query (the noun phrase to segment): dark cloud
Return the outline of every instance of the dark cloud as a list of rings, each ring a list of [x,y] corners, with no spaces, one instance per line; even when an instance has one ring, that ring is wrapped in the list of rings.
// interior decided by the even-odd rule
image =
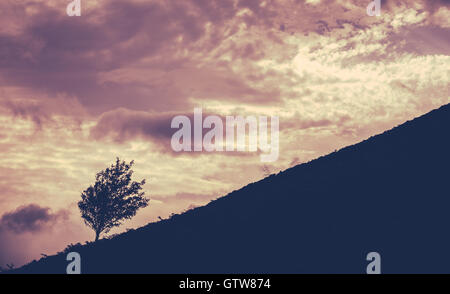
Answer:
[[[193,148],[194,141],[193,137],[194,131],[194,115],[193,110],[189,113],[178,113],[174,112],[158,113],[152,113],[140,111],[135,111],[121,108],[103,114],[95,126],[90,129],[90,137],[96,140],[111,140],[117,143],[123,143],[127,141],[132,141],[136,139],[142,139],[150,141],[156,144],[160,152],[167,152],[172,153],[171,142],[171,136],[179,129],[171,128],[171,122],[174,117],[181,115],[188,117],[191,123],[192,144],[191,148]],[[205,111],[202,113],[203,121],[207,115],[213,115]],[[224,124],[226,118],[219,116]],[[193,155],[198,155],[198,152],[189,152]],[[202,129],[203,133],[207,132],[207,129]]]
[[[136,138],[144,138],[158,140],[167,140],[170,147],[170,139],[177,129],[171,128],[171,122],[174,117],[182,115],[188,117],[191,123],[192,129],[194,124],[194,108],[190,113],[182,112],[175,112],[155,113],[140,111],[135,111],[123,108],[121,108],[105,113],[101,116],[96,125],[91,128],[90,133],[91,138],[98,140],[109,138],[119,143]],[[209,111],[202,111],[202,120],[211,115],[217,116],[221,119],[225,130],[226,117],[220,115],[214,114]],[[206,128],[204,132],[208,131]],[[190,131],[193,133],[193,129]]]
[[[95,125],[91,128],[90,133],[91,139],[100,140],[110,139],[115,142],[121,143],[139,138],[146,139],[158,144],[166,150],[171,150],[170,143],[171,138],[177,129],[171,128],[171,122],[174,117],[180,115],[188,117],[191,122],[191,133],[193,137],[194,116],[193,111],[189,113],[179,112],[153,113],[141,111],[135,111],[121,108],[103,114]],[[280,118],[280,131],[287,130],[292,130],[307,129],[317,127],[324,127],[332,125],[341,126],[351,119],[348,115],[344,115],[336,116],[331,119],[326,118],[312,119],[303,118],[298,114],[291,117]],[[222,120],[225,131],[226,118],[220,115],[214,114],[209,111],[203,111],[202,116],[203,120],[210,115],[218,116]],[[203,133],[207,133],[208,129],[203,129]],[[236,117],[239,114],[229,114]]]
[[[170,139],[175,130],[170,128],[171,124],[172,118],[181,114],[173,113],[152,113],[140,111],[134,111],[123,108],[120,108],[103,114],[95,126],[90,131],[90,137],[99,140],[109,138],[119,143],[136,138],[143,138],[159,140],[166,140],[170,143]],[[191,121],[193,121],[193,114],[190,113]]]
[[[0,230],[7,230],[15,233],[36,232],[40,231],[46,227],[50,227],[54,225],[58,220],[67,218],[68,212],[64,210],[54,213],[51,212],[50,208],[46,207],[41,207],[35,204],[31,204],[19,207],[15,210],[10,212],[4,213],[0,220]]]
[[[79,98],[82,104],[90,108],[101,112],[125,105],[134,109],[158,109],[162,107],[161,100],[180,101],[185,97],[168,83],[153,83],[144,87],[140,85],[124,85],[120,83],[104,83],[99,80],[99,73],[114,70],[133,63],[144,57],[148,59],[158,55],[157,61],[179,59],[175,54],[182,48],[188,48],[204,35],[206,22],[218,24],[233,16],[236,11],[231,1],[193,1],[152,2],[146,3],[115,1],[88,12],[80,18],[70,18],[64,15],[58,10],[43,3],[35,3],[37,14],[27,16],[25,28],[16,34],[0,33],[0,73],[3,73],[9,85],[16,84],[51,94],[64,93]],[[25,3],[15,3],[15,9],[23,14],[29,4]],[[219,30],[214,37],[221,41]],[[153,69],[151,60],[148,66]]]
[[[240,21],[225,23],[236,16],[237,12],[245,8],[251,10],[254,14],[245,16],[245,22],[273,27],[269,23],[276,15],[277,2],[270,1],[263,7],[259,1],[247,0],[190,0],[186,1],[152,1],[148,2],[124,1],[107,2],[102,6],[85,12],[82,17],[68,18],[62,11],[63,6],[52,7],[44,2],[15,2],[5,6],[23,20],[23,28],[11,32],[0,31],[0,73],[3,77],[3,83],[33,89],[38,97],[40,92],[50,97],[63,93],[70,97],[75,97],[92,113],[98,114],[121,107],[137,110],[171,111],[185,109],[190,106],[190,97],[201,99],[220,99],[244,100],[249,103],[261,103],[276,100],[279,94],[276,90],[256,89],[244,80],[239,73],[229,69],[212,77],[208,88],[196,79],[216,69],[217,64],[213,61],[199,69],[197,57],[211,52],[239,30]],[[135,66],[149,70],[158,70],[158,75],[143,82],[142,76],[147,72],[132,75],[127,71],[127,77],[139,76],[139,81],[133,80],[129,82],[120,77],[110,80],[101,79],[104,74]],[[237,47],[233,57],[253,61],[265,57],[258,43],[248,43]],[[175,69],[182,70],[187,68],[194,72],[192,83],[188,86],[179,82],[180,78],[171,74]],[[31,5],[36,12],[30,15],[25,12]]]
[[[95,140],[110,140],[115,143],[123,143],[140,139],[152,142],[156,148],[156,151],[163,153],[180,154],[187,154],[191,156],[210,155],[211,153],[204,150],[201,152],[174,152],[171,146],[171,138],[178,128],[171,128],[171,122],[174,117],[179,115],[188,117],[191,124],[191,150],[194,150],[195,139],[194,134],[194,115],[193,111],[189,113],[182,112],[152,113],[140,111],[135,111],[121,108],[103,114],[95,126],[90,129],[90,137]],[[261,155],[261,149],[254,152],[240,151],[228,151],[220,152],[219,155],[244,157],[257,156]],[[203,109],[202,116],[202,123],[207,116],[216,116],[221,119],[223,126],[223,142],[226,143],[226,117],[223,115],[218,115]],[[202,135],[199,140],[203,141],[203,137],[209,130],[208,128],[202,128]],[[270,131],[270,118],[268,118],[268,127]],[[236,117],[240,114],[228,114],[232,116]],[[288,127],[296,127],[289,123]],[[244,119],[247,116],[243,115]]]
[[[2,102],[0,100],[0,105],[1,105],[11,112],[15,117],[19,117],[25,119],[31,119],[40,129],[42,126],[42,122],[51,120],[51,119],[47,111],[40,104],[35,102],[25,101],[16,102],[9,100]]]
[[[15,118],[32,121],[36,131],[40,131],[44,125],[52,125],[57,126],[61,124],[55,119],[55,115],[65,116],[66,118],[63,123],[65,128],[71,129],[72,131],[79,130],[83,119],[86,115],[85,111],[76,99],[72,98],[55,98],[51,99],[45,98],[39,99],[0,99],[0,109],[5,110]]]
[[[29,23],[20,35],[2,35],[1,39],[3,46],[2,57],[10,57],[6,59],[2,58],[2,67],[10,67],[47,72],[66,70],[70,72],[113,69],[142,57],[151,55],[170,43],[176,37],[182,35],[184,42],[188,43],[197,40],[203,32],[202,24],[206,19],[190,14],[174,3],[170,9],[166,9],[163,4],[153,3],[146,3],[124,2],[112,2],[89,13],[81,18],[69,18],[53,8],[41,3],[37,14],[30,16]],[[124,44],[142,33],[143,38],[138,41]],[[31,50],[34,41],[39,50]],[[22,5],[20,9],[26,9],[26,5]]]

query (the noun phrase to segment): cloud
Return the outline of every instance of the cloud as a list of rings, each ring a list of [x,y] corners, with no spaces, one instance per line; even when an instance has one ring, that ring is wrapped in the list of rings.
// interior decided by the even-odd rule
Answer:
[[[31,0],[26,2],[10,1],[0,7],[8,12],[8,21],[0,32],[0,83],[33,89],[35,95],[44,94],[51,98],[63,93],[69,98],[75,97],[87,110],[96,115],[122,107],[135,110],[154,111],[182,111],[199,101],[213,100],[257,105],[278,103],[288,95],[291,74],[277,72],[279,60],[289,59],[297,48],[290,43],[290,36],[312,35],[312,40],[318,37],[331,37],[333,43],[339,42],[335,50],[326,52],[330,58],[339,57],[341,62],[354,64],[365,60],[369,62],[385,58],[394,49],[388,46],[406,38],[405,51],[429,53],[448,53],[448,44],[441,37],[422,43],[417,41],[433,32],[445,36],[446,28],[438,23],[449,11],[444,1],[418,1],[413,6],[406,1],[383,1],[383,18],[372,18],[365,15],[366,1],[256,1],[252,0],[226,1],[191,0],[187,1],[97,1],[93,4],[87,4],[82,18],[70,18],[65,15],[65,5],[54,1]],[[413,26],[429,26],[424,31],[403,28]],[[39,116],[30,116],[37,124],[41,122]],[[331,12],[324,14],[324,5]]]
[[[34,96],[27,91],[19,91],[19,93],[9,94],[8,91],[4,91],[3,99],[0,99],[0,114],[4,116],[11,116],[16,120],[32,121],[36,131],[40,131],[45,127],[63,127],[69,129],[76,130],[80,129],[82,121],[88,117],[86,110],[82,107],[77,99],[73,97],[66,97],[63,95],[51,98],[44,96],[40,96],[39,99]],[[10,96],[19,98],[7,98]]]
[[[170,128],[172,118],[180,114],[172,112],[168,113],[152,113],[141,111],[135,111],[122,108],[121,108],[102,114],[97,123],[91,128],[90,133],[91,138],[98,140],[109,138],[116,142],[122,143],[130,139],[141,138],[165,141],[169,141],[175,130]],[[192,117],[193,113],[188,116]]]
[[[102,114],[96,124],[90,130],[90,137],[96,140],[112,139],[115,142],[122,143],[128,140],[141,139],[146,139],[162,145],[169,149],[171,137],[178,130],[171,128],[171,122],[173,118],[180,115],[188,117],[191,123],[191,132],[193,135],[194,116],[193,109],[190,113],[182,112],[168,112],[160,113],[140,111],[136,111],[123,108],[119,108]],[[202,115],[203,120],[206,116],[214,114],[204,111],[203,110]],[[218,115],[225,123],[225,117]]]
[[[69,220],[74,216],[69,211],[70,207],[53,212],[50,208],[41,206],[37,204],[31,204],[29,205],[21,206],[14,210],[4,213],[0,220],[0,266],[4,268],[7,263],[14,263],[15,267],[18,267],[40,257],[42,253],[49,255],[58,252],[65,248],[67,244],[77,242],[86,235],[85,228],[80,221]]]
[[[28,204],[30,205],[20,206],[16,210],[9,212],[3,214],[0,220],[0,229],[11,231],[18,234],[28,232],[39,232],[45,228],[49,228],[56,224],[59,220],[67,219],[68,215],[68,212],[64,210],[61,210],[55,213],[51,212],[50,208],[46,207],[41,207],[35,204]]]
[[[159,102],[163,97],[165,101],[181,101],[186,96],[168,83],[153,83],[153,85],[140,86],[109,82],[104,84],[99,78],[100,74],[156,57],[159,61],[164,60],[181,60],[174,66],[179,67],[183,59],[178,56],[181,48],[185,48],[189,51],[200,48],[193,45],[205,35],[207,23],[218,24],[233,16],[235,11],[231,1],[194,1],[148,2],[136,1],[104,2],[99,6],[87,11],[82,18],[70,18],[60,12],[60,8],[41,1],[32,1],[27,3],[14,3],[14,10],[25,18],[21,28],[8,32],[0,33],[0,42],[2,46],[0,53],[0,75],[8,84],[31,88],[51,95],[62,93],[78,98],[81,103],[92,110],[101,112],[122,106],[133,104],[134,109],[150,108],[159,109],[164,106]],[[202,50],[208,50],[216,41],[210,40]],[[215,35],[215,40],[221,40],[219,32],[208,32]],[[26,14],[32,6],[34,13]]]
[[[0,105],[4,106],[6,109],[10,110],[14,117],[18,117],[27,119],[31,119],[39,128],[41,127],[43,122],[51,120],[46,110],[38,103],[31,101],[21,101],[19,102],[8,100],[1,103]]]

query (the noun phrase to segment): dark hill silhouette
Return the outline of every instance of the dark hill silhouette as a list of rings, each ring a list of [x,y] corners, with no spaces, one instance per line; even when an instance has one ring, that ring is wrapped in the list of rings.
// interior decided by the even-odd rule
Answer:
[[[367,140],[248,185],[204,206],[117,236],[111,239],[68,248],[66,252],[75,251],[81,253],[82,273],[365,273],[367,252],[375,251],[381,253],[381,269],[383,273],[450,273],[450,196],[449,192],[450,104],[438,109]],[[65,254],[61,253],[24,266],[14,272],[23,273],[65,272],[66,266]]]

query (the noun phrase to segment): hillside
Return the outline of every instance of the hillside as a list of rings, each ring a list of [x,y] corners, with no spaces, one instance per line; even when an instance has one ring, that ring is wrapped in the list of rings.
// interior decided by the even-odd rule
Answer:
[[[450,195],[449,190],[450,108],[450,104],[362,142],[248,185],[204,206],[156,223],[120,235],[112,239],[73,247],[70,251],[81,253],[83,273],[342,273],[365,273],[367,253],[373,251],[381,253],[382,273],[450,272]],[[63,253],[27,265],[14,272],[20,273],[65,273],[67,262]]]

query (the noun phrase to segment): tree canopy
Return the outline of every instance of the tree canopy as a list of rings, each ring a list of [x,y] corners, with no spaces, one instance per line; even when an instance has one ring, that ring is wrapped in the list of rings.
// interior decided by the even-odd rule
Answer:
[[[135,216],[138,209],[148,206],[149,199],[144,197],[144,192],[141,192],[142,187],[145,183],[145,178],[140,182],[132,181],[133,170],[131,168],[135,161],[128,163],[117,158],[114,164],[96,174],[95,184],[90,186],[82,192],[81,197],[82,199],[78,202],[78,206],[85,224],[94,230],[96,235],[95,240],[99,239],[101,233],[108,233],[113,227],[118,226],[126,219],[130,219]]]

